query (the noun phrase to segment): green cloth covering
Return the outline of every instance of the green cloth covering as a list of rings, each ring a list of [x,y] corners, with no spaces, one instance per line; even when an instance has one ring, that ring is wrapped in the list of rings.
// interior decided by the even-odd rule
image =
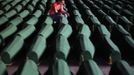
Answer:
[[[101,71],[99,67],[94,60],[89,60],[82,62],[82,63],[80,67],[78,73],[77,71],[77,75],[104,75],[102,71]]]
[[[37,65],[31,60],[30,59],[26,59],[26,61],[20,65],[18,69],[15,74],[16,75],[40,75]]]
[[[0,75],[7,75],[6,64],[4,64],[0,59]]]

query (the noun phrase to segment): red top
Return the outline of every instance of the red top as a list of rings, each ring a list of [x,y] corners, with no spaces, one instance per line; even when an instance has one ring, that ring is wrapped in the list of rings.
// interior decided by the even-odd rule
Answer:
[[[63,8],[63,3],[54,2],[52,5],[52,7],[50,9],[50,15],[55,14],[53,13],[58,13],[59,9],[61,12],[59,13],[64,13],[65,12]]]

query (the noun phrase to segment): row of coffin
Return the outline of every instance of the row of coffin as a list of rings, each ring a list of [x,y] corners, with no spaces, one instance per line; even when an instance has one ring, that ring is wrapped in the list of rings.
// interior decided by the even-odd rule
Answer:
[[[75,9],[73,9],[73,17],[76,23],[76,29],[78,32],[78,38],[80,47],[82,51],[81,53],[82,63],[78,72],[78,75],[85,74],[99,75],[103,75],[102,71],[99,68],[96,63],[93,59],[95,51],[94,45],[92,43],[89,38],[91,37],[91,32],[87,24],[85,24],[82,18],[80,17],[82,17],[78,11],[78,8],[75,6],[73,6],[77,8]],[[102,47],[107,48],[103,46],[106,45],[108,45],[107,50],[103,56],[107,57],[106,58],[111,56],[113,64],[112,67],[110,74],[117,74],[117,71],[119,74],[126,75],[130,75],[134,74],[127,62],[123,61],[122,62],[120,50],[118,48],[112,41],[110,38],[111,36],[110,32],[109,32],[105,26],[101,24],[90,10],[86,8],[86,11],[84,6],[83,8],[83,5],[85,4],[82,4],[78,1],[81,7],[80,9],[85,9],[83,10],[84,12],[88,11],[88,16],[89,16],[87,20],[91,20],[91,21],[95,26],[97,32],[96,33],[101,35]],[[45,50],[46,46],[46,39],[51,35],[53,31],[52,22],[51,18],[48,16],[47,15],[46,19],[42,25],[42,27],[40,31],[37,36],[36,40],[32,47],[30,52],[28,54],[28,58],[25,62],[15,74],[18,75],[36,75],[40,74],[37,67],[36,63],[38,63],[40,58]],[[70,35],[71,35],[72,31],[72,29],[70,25],[69,25],[66,17],[64,17],[61,23],[60,29],[59,30],[57,34],[56,41],[56,53],[54,59],[54,63],[49,66],[49,69],[47,73],[45,74],[63,75],[65,74],[70,75],[71,73],[65,60],[68,56],[70,48],[68,40],[67,40]],[[43,4],[40,4],[38,10],[36,10],[30,18],[25,24],[25,25],[24,29],[16,33],[16,34],[12,42],[2,51],[1,58],[6,64],[9,64],[16,55],[21,49],[24,43],[24,40],[30,36],[36,29],[35,26],[39,20],[40,15],[45,11],[45,7],[44,9]],[[29,10],[29,9],[26,9],[28,10],[23,11],[23,18],[19,13],[18,15],[13,21],[9,21],[8,24],[8,26],[3,30],[1,32],[2,39],[1,43],[5,43],[3,41],[3,39],[5,39],[17,31],[17,25],[19,25],[27,15],[24,12],[30,13]],[[115,27],[119,33],[123,33],[130,34],[120,25],[117,26],[116,22],[110,21],[110,23],[114,24]],[[133,42],[133,40],[130,35],[123,35],[126,39],[127,42]],[[1,61],[2,68],[1,73],[5,72],[6,70],[6,68],[2,62]],[[28,8],[29,8],[33,11],[34,8],[31,8],[29,4],[27,7]],[[127,43],[129,44],[131,48],[131,44],[134,44],[132,43]],[[2,25],[6,22],[2,21]],[[73,2],[71,5],[75,5]],[[11,17],[9,17],[5,19],[9,19]],[[74,7],[71,6],[70,8],[70,9]],[[109,17],[108,18],[108,20],[111,20]],[[69,0],[70,2],[71,4],[71,0]],[[32,1],[35,2],[37,1]],[[22,16],[22,11],[21,14]],[[116,68],[117,70],[114,69]],[[97,69],[97,73],[96,71]]]

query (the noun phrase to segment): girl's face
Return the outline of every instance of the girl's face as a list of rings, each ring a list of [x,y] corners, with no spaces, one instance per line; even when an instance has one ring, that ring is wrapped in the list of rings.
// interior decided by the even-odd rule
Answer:
[[[66,1],[62,0],[61,3],[64,4],[65,2]]]

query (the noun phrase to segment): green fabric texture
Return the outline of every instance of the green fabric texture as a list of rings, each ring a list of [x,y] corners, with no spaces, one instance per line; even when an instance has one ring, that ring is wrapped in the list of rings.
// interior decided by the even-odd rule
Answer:
[[[9,4],[5,6],[4,9],[6,11],[8,11],[12,6]]]
[[[53,65],[52,68],[52,75],[71,75],[69,68],[67,64],[64,60],[60,59],[57,59]]]
[[[82,5],[83,9],[87,10],[90,9],[88,6],[83,3],[83,7]]]
[[[95,15],[91,12],[91,10],[90,9],[86,10],[85,9],[85,13],[90,17]]]
[[[73,10],[76,10],[74,9],[78,10],[78,9],[74,4],[72,5],[71,5]]]
[[[44,37],[40,36],[38,36],[35,42],[32,46],[31,50],[28,55],[28,57],[34,61],[36,63],[38,63],[40,58],[44,52],[46,47],[46,39],[45,41]]]
[[[39,31],[39,35],[43,36],[44,38],[45,39],[49,37],[52,33],[54,30],[52,26],[53,25],[46,24],[48,25],[43,24],[42,26],[43,26],[40,32]]]
[[[28,3],[25,1],[25,0],[21,2],[23,3],[20,3],[24,6],[23,7]]]
[[[125,36],[125,39],[130,46],[134,49],[134,41],[132,37],[130,36]],[[133,50],[133,52],[134,52],[134,51]]]
[[[50,0],[51,3],[53,3],[57,0]]]
[[[38,18],[34,16],[33,16],[25,23],[29,25],[34,25],[38,22]]]
[[[20,16],[22,18],[24,18],[29,15],[30,12],[27,10],[23,10],[22,12],[17,15]]]
[[[36,10],[36,11],[33,15],[37,18],[39,18],[40,17],[42,13],[41,10]]]
[[[17,31],[17,27],[11,24],[10,25],[0,32],[0,36],[4,39],[11,35],[12,34],[16,31]]]
[[[117,16],[121,16],[117,11],[113,10],[110,12]]]
[[[23,20],[22,18],[18,16],[19,17],[17,17],[10,21],[11,24],[15,26],[17,26],[24,21]]]
[[[61,24],[68,24],[68,22],[67,18],[63,15],[62,16]]]
[[[34,0],[30,3],[34,6],[35,6],[37,2],[38,1]]]
[[[81,15],[78,10],[73,10],[73,14],[76,16],[82,17],[81,16]]]
[[[9,64],[15,56],[20,50],[22,47],[24,43],[23,38],[20,36],[16,36],[14,40],[13,39],[12,43],[7,46],[3,51],[1,55],[1,57],[4,63],[5,62],[7,64]]]
[[[121,60],[117,62],[116,62],[113,64],[111,69],[109,73],[109,75],[113,75],[117,74],[122,75],[134,75],[134,72],[130,66],[126,61],[122,60]]]
[[[43,4],[39,5],[39,8],[42,12],[42,16],[44,14],[45,8],[46,6],[42,3]]]
[[[84,24],[80,26],[79,25],[78,33],[79,35],[83,35],[87,37],[90,37],[91,36],[91,32],[88,26],[89,25]]]
[[[82,62],[82,63],[80,67],[78,73],[77,71],[77,75],[104,75],[102,71],[101,71],[99,67],[94,60],[89,60]]]
[[[116,27],[120,33],[124,35],[125,36],[126,35],[130,36],[131,34],[127,31],[120,25],[116,26]]]
[[[5,14],[3,15],[6,16],[8,18],[10,18],[17,14],[17,13],[18,12],[13,9],[11,10]]]
[[[84,23],[83,19],[79,16],[75,16],[74,19],[75,17],[75,22],[78,24],[84,24]]]
[[[110,16],[106,16],[106,20],[113,26],[117,24],[116,23]]]
[[[93,59],[95,51],[95,48],[91,41],[88,39],[90,38],[83,35],[80,35],[79,37],[80,45],[82,52],[83,57],[84,55],[84,59]]]
[[[31,50],[28,55],[28,57],[37,63],[38,63],[40,58],[44,52],[46,47],[46,39],[52,34],[53,30],[53,29],[52,25],[44,25],[43,23],[43,26],[41,30],[38,34],[37,38],[35,42],[32,46]]]
[[[0,16],[0,26],[9,20],[8,19],[6,16],[2,16],[1,18]]]
[[[13,7],[14,6],[22,0],[18,0],[17,1],[13,1],[10,3]]]
[[[6,69],[6,64],[4,64],[0,59],[0,75],[6,75],[7,73],[7,69],[6,71],[7,67]]]
[[[46,3],[47,1],[46,0],[42,0],[41,3],[41,5],[42,3],[44,7],[42,8],[46,7]]]
[[[44,20],[44,24],[52,25],[53,21],[51,17],[49,16],[47,16],[45,22]]]
[[[18,11],[16,12],[20,12],[22,9],[22,5],[19,5],[15,6],[15,9]]]
[[[98,21],[97,17],[93,16],[90,18],[93,23],[95,26],[99,26],[101,24],[99,20]]]
[[[23,64],[19,66],[19,68],[16,73],[15,75],[40,75],[40,73],[39,73],[37,65],[31,60],[30,59],[26,59],[25,63],[23,63]]]
[[[132,22],[131,22],[124,16],[121,17],[121,18],[127,25],[132,26],[133,25]]]
[[[58,37],[57,35],[56,42],[56,52],[57,50],[56,55],[58,58],[67,59],[68,53],[69,55],[70,46],[68,42],[67,38],[61,35],[59,35]]]
[[[0,15],[1,15],[5,12],[3,10],[0,10]]]
[[[67,38],[71,35],[72,31],[72,29],[70,25],[66,24],[67,25],[62,25],[59,31],[58,32],[57,36],[60,35],[62,35]]]
[[[105,39],[108,44],[110,49],[109,48],[110,52],[110,55],[112,59],[112,62],[117,62],[115,61],[121,60],[121,53],[118,47],[112,42],[110,38],[105,37]]]
[[[29,25],[25,27],[25,28],[16,34],[19,36],[20,36],[24,39],[25,39],[31,35],[35,30],[35,27],[33,25]]]
[[[27,8],[29,11],[30,12],[31,12],[35,9],[34,8],[33,6],[29,4]]]
[[[111,36],[111,34],[104,25],[100,25],[98,28],[102,36],[104,36],[110,38]]]

